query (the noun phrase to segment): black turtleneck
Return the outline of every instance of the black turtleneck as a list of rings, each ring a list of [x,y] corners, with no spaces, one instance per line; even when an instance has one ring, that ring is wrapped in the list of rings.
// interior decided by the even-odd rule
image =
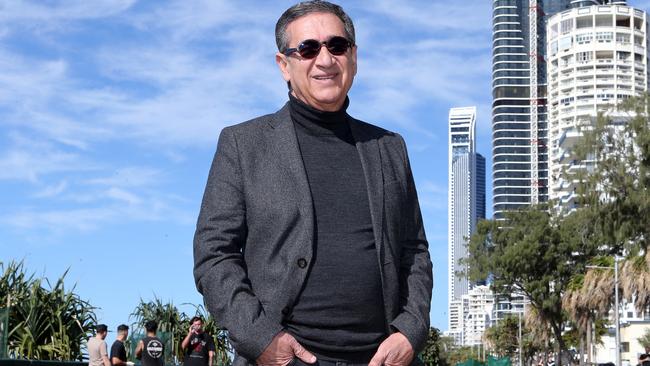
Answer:
[[[348,99],[340,111],[328,112],[316,110],[290,95],[290,112],[295,128],[312,195],[315,215],[315,246],[312,266],[301,293],[285,325],[288,331],[294,335],[302,345],[323,359],[367,363],[386,333],[381,281],[375,245],[366,183],[360,159],[350,127],[347,113]]]

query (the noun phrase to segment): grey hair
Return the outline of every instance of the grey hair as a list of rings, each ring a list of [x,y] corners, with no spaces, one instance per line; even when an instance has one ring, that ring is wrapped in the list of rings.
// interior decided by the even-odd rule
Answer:
[[[355,39],[355,32],[353,23],[351,19],[340,6],[327,1],[315,0],[301,2],[287,9],[281,16],[276,23],[275,32],[276,43],[279,51],[281,52],[288,48],[287,26],[293,21],[301,17],[314,13],[329,13],[336,16],[343,22],[346,38],[354,45],[356,44]]]

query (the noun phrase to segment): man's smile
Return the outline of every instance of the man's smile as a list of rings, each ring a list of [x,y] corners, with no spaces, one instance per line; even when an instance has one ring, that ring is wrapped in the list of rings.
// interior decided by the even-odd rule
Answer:
[[[315,75],[311,77],[317,80],[331,80],[337,77],[339,73],[335,73],[333,74]]]

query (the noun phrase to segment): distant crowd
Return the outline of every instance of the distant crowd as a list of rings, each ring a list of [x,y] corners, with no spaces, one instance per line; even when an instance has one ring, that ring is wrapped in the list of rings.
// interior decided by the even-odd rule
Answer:
[[[89,361],[89,366],[134,366],[133,362],[127,360],[126,348],[124,343],[128,337],[129,327],[124,324],[118,325],[116,341],[112,344],[109,357],[107,344],[105,340],[109,328],[104,324],[97,324],[96,329],[96,334],[88,340],[87,346]],[[201,317],[196,316],[191,319],[188,333],[181,343],[181,347],[185,353],[184,366],[205,366],[212,365],[216,349],[212,336],[203,331],[203,321]],[[140,360],[142,366],[163,366],[165,346],[163,341],[157,335],[158,325],[156,321],[150,320],[145,323],[146,336],[138,342],[135,352],[136,359]]]

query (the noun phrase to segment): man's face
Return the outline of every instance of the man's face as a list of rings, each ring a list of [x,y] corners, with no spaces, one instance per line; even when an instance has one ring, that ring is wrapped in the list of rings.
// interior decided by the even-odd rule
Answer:
[[[193,329],[194,327],[195,332],[200,333],[202,330],[202,321],[198,320],[193,323],[192,324]]]
[[[281,53],[276,53],[276,59],[285,80],[291,83],[293,95],[305,103],[317,109],[325,111],[335,111],[341,108],[353,81],[357,69],[356,58],[356,45],[340,56],[332,55],[324,45],[317,56],[311,59],[302,58],[296,51],[288,56]],[[312,13],[295,20],[287,25],[288,48],[296,48],[303,40],[312,39],[323,42],[334,36],[346,37],[343,22],[335,15],[328,13]]]
[[[104,340],[106,338],[107,334],[107,332],[105,331],[103,332],[98,332],[99,335],[102,340]]]

